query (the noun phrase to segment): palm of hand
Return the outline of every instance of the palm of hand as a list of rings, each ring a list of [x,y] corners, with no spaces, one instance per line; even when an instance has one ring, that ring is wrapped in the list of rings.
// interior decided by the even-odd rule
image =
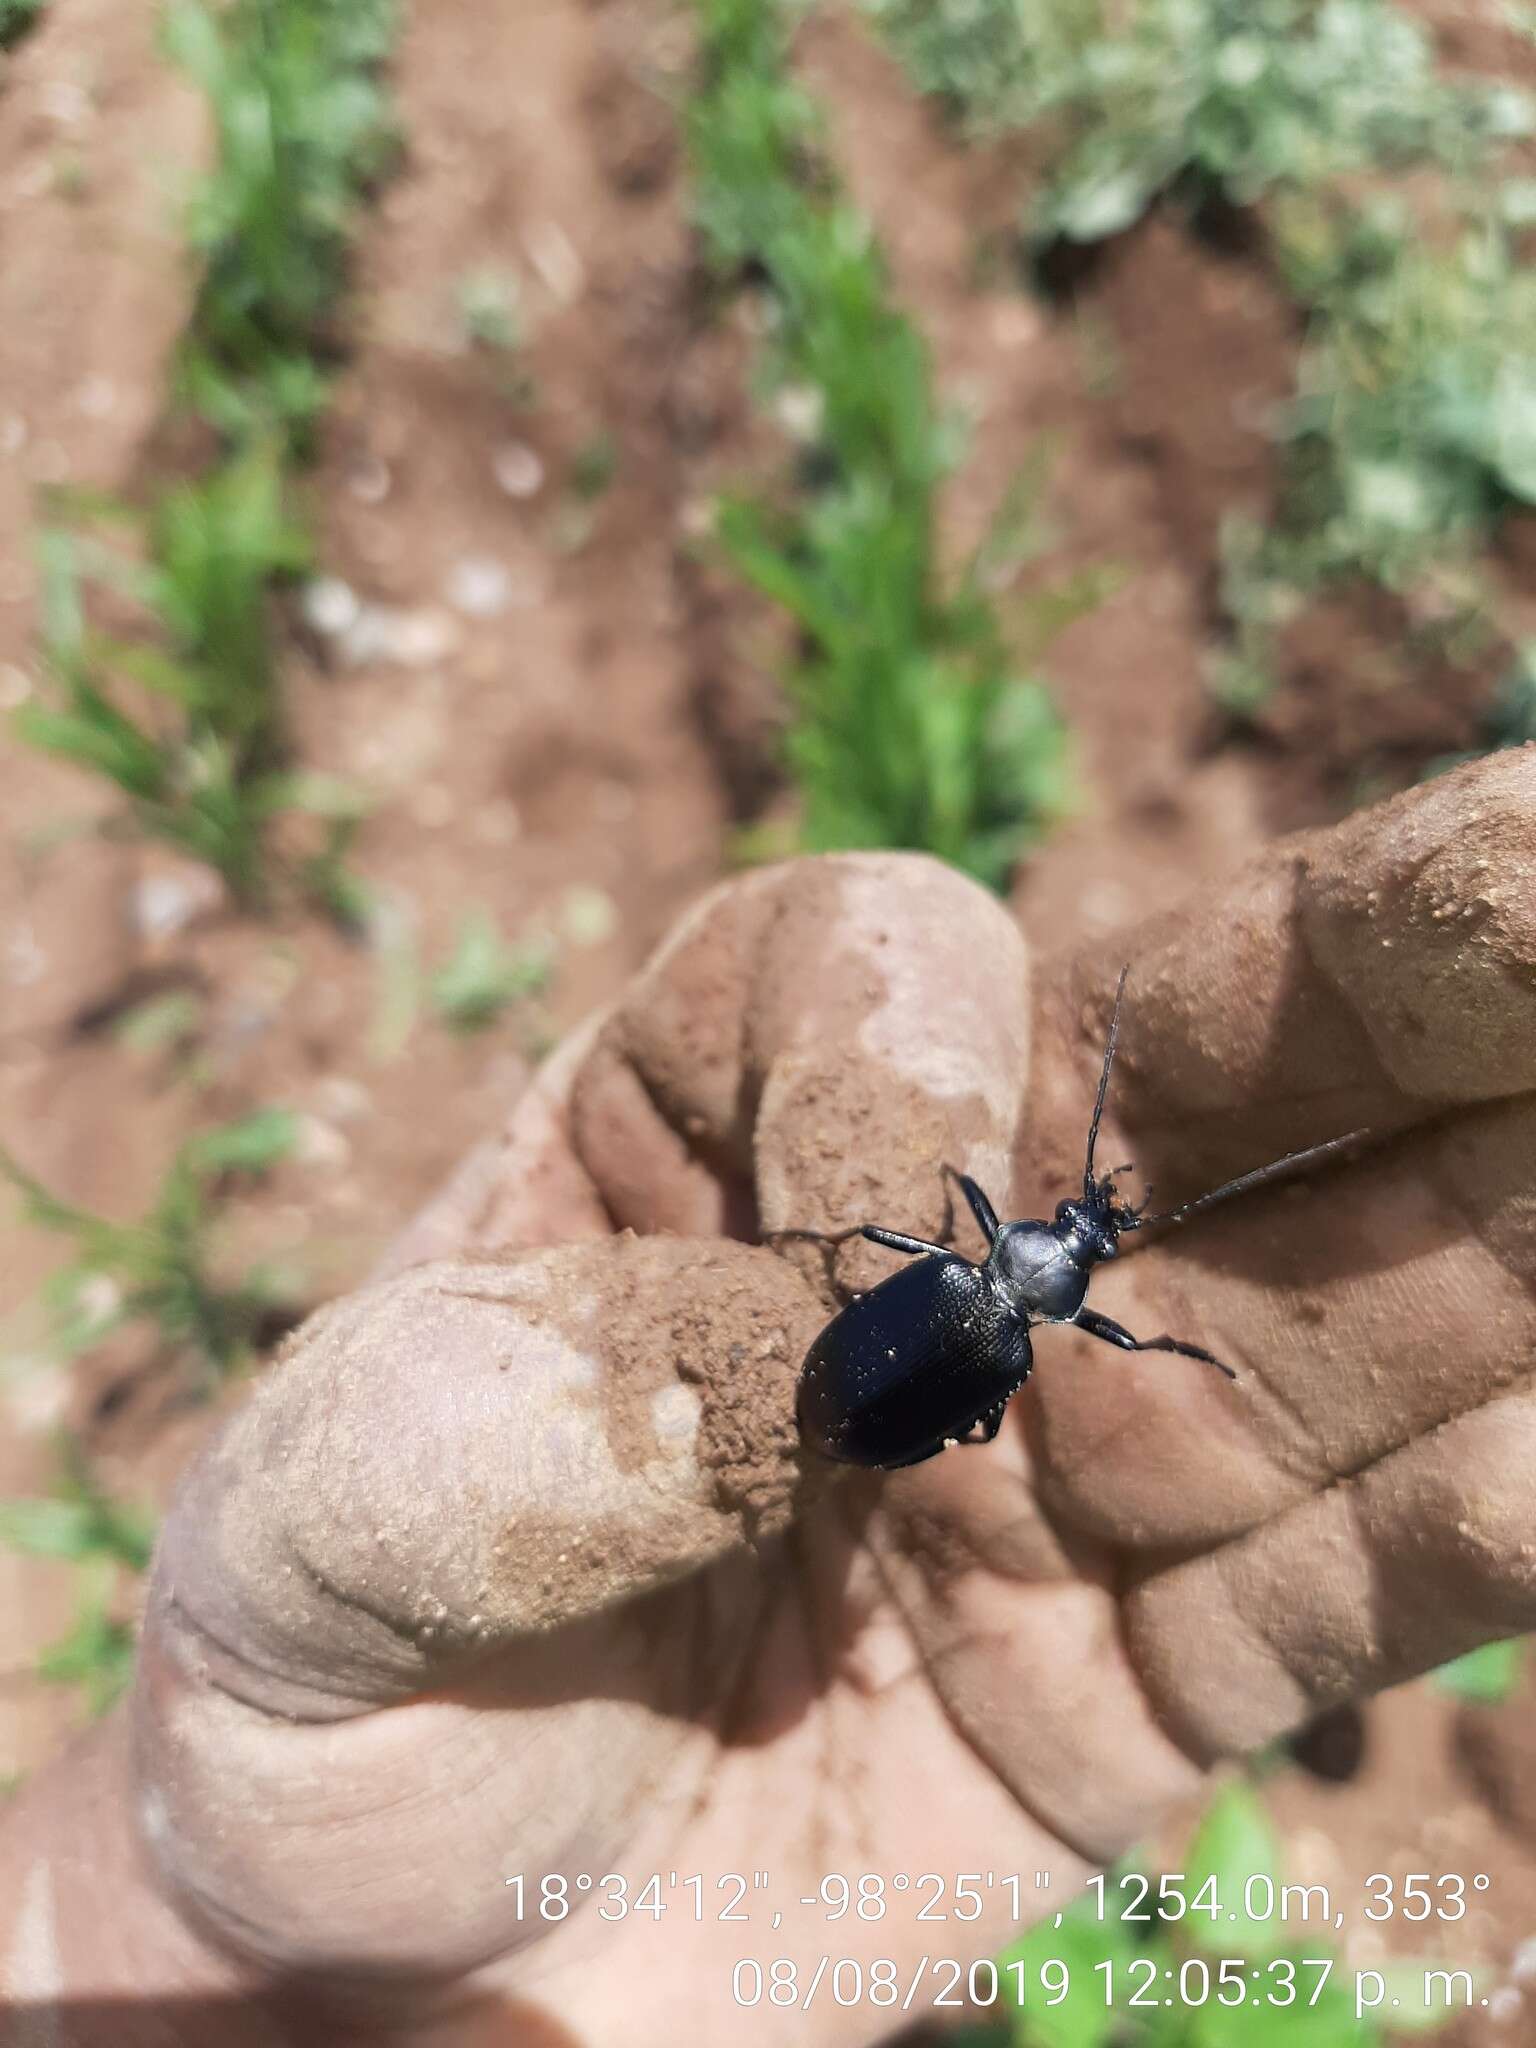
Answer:
[[[639,2030],[723,2038],[737,1957],[893,1956],[984,1953],[1007,1933],[997,1893],[982,1922],[918,1923],[916,1901],[828,1926],[796,1903],[829,1874],[1052,1870],[1053,1899],[1199,1785],[1213,1760],[1260,1744],[1322,1702],[1379,1686],[1533,1618],[1526,1483],[1536,1416],[1523,1378],[1536,1324],[1533,768],[1517,756],[1260,860],[1234,886],[1135,936],[1122,1064],[1105,1129],[1201,1185],[1361,1123],[1381,1138],[1369,1160],[1216,1212],[1096,1278],[1092,1302],[1143,1336],[1172,1330],[1239,1366],[1238,1389],[1176,1357],[1119,1357],[1067,1330],[1039,1333],[1035,1373],[991,1448],[797,1491],[786,1411],[793,1367],[830,1307],[820,1268],[722,1237],[870,1219],[931,1236],[949,1222],[937,1162],[948,1159],[1036,1214],[1072,1183],[1120,951],[1036,971],[998,908],[931,864],[867,857],[775,871],[712,898],[602,1027],[559,1055],[495,1148],[417,1225],[400,1258],[454,1254],[333,1312],[193,1478],[162,1555],[136,1712],[163,1864],[244,1951],[332,1975],[482,1971],[476,1988],[593,2040]],[[540,1878],[701,1874],[704,1919],[674,1890],[666,1916],[535,1918]],[[753,2038],[867,2039],[892,2015],[825,2000],[811,2014],[761,2008]],[[871,1285],[891,1256],[861,1245],[839,1255],[844,1285]],[[784,1923],[768,1933],[765,1901],[716,1880],[766,1870]],[[475,1245],[564,1245],[508,1266],[474,1259]]]

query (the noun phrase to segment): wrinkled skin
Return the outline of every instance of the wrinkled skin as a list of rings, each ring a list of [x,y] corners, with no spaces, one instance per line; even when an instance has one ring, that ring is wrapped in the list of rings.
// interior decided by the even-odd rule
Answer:
[[[1536,1622],[1536,1346],[1536,751],[1465,769],[1331,831],[1279,844],[1222,887],[1082,958],[1038,962],[997,904],[935,863],[891,855],[797,863],[730,884],[706,901],[615,1009],[559,1052],[493,1144],[403,1239],[389,1276],[315,1319],[190,1474],[161,1543],[132,1707],[15,1802],[0,1840],[0,1964],[14,1997],[62,2010],[79,2040],[134,2041],[137,2014],[190,2041],[403,2043],[861,2041],[892,2030],[876,2007],[735,2010],[732,1961],[988,1953],[1005,1924],[825,1923],[793,1903],[827,1872],[1052,1871],[1053,1900],[1201,1787],[1210,1768],[1337,1702]],[[1064,1329],[1037,1333],[1035,1372],[996,1440],[890,1476],[797,1471],[787,1423],[797,1360],[843,1290],[890,1270],[891,1254],[851,1244],[831,1277],[812,1247],[728,1241],[870,1219],[977,1248],[946,1202],[939,1161],[974,1172],[1008,1214],[1047,1213],[1076,1178],[1114,977],[1130,962],[1122,1046],[1099,1158],[1134,1158],[1167,1203],[1286,1150],[1369,1125],[1359,1158],[1212,1212],[1095,1275],[1092,1304],[1146,1337],[1172,1331],[1236,1365],[1238,1385],[1181,1358],[1124,1356]],[[696,1925],[686,1891],[665,1916],[518,1923],[508,1874],[702,1872],[710,1919]],[[783,1926],[718,1924],[717,1876],[767,1870]]]

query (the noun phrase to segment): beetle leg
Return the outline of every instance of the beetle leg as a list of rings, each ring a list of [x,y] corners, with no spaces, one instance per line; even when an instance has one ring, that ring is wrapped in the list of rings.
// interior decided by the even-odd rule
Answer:
[[[789,1239],[814,1242],[835,1248],[861,1236],[885,1247],[910,1255],[936,1255],[953,1260],[959,1256],[951,1248],[873,1225],[856,1225],[835,1233],[827,1233],[806,1229],[787,1229],[766,1233],[765,1242],[774,1242]]]
[[[802,1241],[837,1247],[862,1234],[864,1226],[853,1226],[842,1231],[828,1233],[806,1228],[786,1228],[765,1233],[764,1242],[770,1244],[788,1240]]]
[[[970,1432],[956,1440],[958,1444],[979,1446],[992,1442],[999,1433],[1007,1405],[1006,1397],[986,1412],[972,1428],[981,1432],[976,1435]]]
[[[951,1248],[873,1225],[861,1226],[861,1234],[867,1239],[890,1249],[913,1256],[934,1254],[951,1260],[958,1256]]]
[[[1076,1326],[1092,1336],[1127,1351],[1166,1351],[1213,1365],[1230,1379],[1236,1380],[1236,1373],[1203,1348],[1166,1336],[1150,1340],[1138,1340],[1122,1326],[1084,1306],[1075,1318]]]
[[[946,1164],[944,1170],[960,1188],[971,1211],[986,1240],[990,1250],[999,1233],[1001,1223],[987,1195],[973,1178]]]

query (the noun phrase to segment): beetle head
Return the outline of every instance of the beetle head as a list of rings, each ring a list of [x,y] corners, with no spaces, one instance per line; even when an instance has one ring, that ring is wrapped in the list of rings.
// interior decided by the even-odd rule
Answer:
[[[1101,1191],[1110,1185],[1105,1181],[1088,1200],[1064,1200],[1057,1205],[1052,1230],[1076,1264],[1088,1266],[1114,1258],[1117,1254],[1120,1227],[1119,1205]]]

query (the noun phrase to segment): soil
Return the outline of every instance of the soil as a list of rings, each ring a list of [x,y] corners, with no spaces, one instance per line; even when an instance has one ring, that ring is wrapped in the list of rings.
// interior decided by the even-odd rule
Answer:
[[[354,862],[385,908],[368,945],[310,915],[238,916],[201,874],[163,853],[86,829],[111,808],[100,787],[9,742],[0,753],[0,1139],[59,1195],[115,1217],[142,1211],[182,1136],[270,1102],[301,1112],[301,1154],[229,1207],[229,1260],[286,1259],[308,1303],[348,1288],[521,1089],[542,1042],[612,998],[681,909],[729,867],[739,827],[787,815],[775,749],[782,628],[713,569],[701,544],[714,491],[782,460],[779,432],[752,405],[750,319],[702,283],[669,99],[688,65],[686,26],[657,0],[534,0],[513,9],[446,0],[412,11],[395,72],[406,159],[362,227],[346,324],[350,344],[311,483],[320,564],[346,632],[287,606],[284,679],[299,760],[370,792]],[[1025,198],[1016,152],[959,147],[848,17],[813,20],[799,51],[848,181],[882,233],[901,297],[929,336],[941,389],[973,419],[970,452],[944,503],[944,544],[959,556],[1045,436],[1053,546],[999,602],[1021,616],[1033,581],[1110,561],[1119,586],[1042,657],[1075,747],[1075,809],[1018,874],[1012,906],[1044,947],[1141,917],[1278,832],[1329,818],[1474,741],[1490,675],[1404,670],[1400,612],[1353,598],[1302,622],[1262,730],[1238,737],[1211,705],[1216,533],[1227,512],[1264,510],[1276,481],[1264,415],[1291,388],[1298,325],[1243,222],[1214,236],[1162,211],[1040,298],[996,260]],[[199,104],[154,49],[151,15],[102,0],[56,0],[0,72],[0,700],[10,707],[39,688],[31,533],[41,485],[146,491],[164,458],[167,371],[190,297],[172,200],[209,147]],[[1488,1957],[1508,1961],[1536,1888],[1536,1809],[1520,1705],[1472,1739],[1448,1699],[1417,1686],[1369,1709],[1364,1763],[1342,1786],[1295,1770],[1272,1783],[1291,1848],[1348,1874],[1387,1866],[1498,1872],[1467,1931]],[[172,1363],[130,1336],[61,1375],[38,1365],[37,1283],[58,1242],[8,1218],[0,1249],[5,1351],[34,1358],[1,1378],[0,1498],[48,1486],[58,1422],[77,1428],[110,1485],[158,1503],[207,1420]],[[71,1615],[72,1574],[0,1551],[0,1778],[55,1750],[78,1710],[27,1670]],[[558,963],[547,997],[473,1037],[406,1003],[411,966],[440,966],[469,911],[484,907],[508,935],[552,934]],[[465,336],[465,282],[514,280],[523,341],[513,357]],[[136,1052],[115,1026],[150,994],[196,998],[191,1044]],[[1533,69],[1530,47],[1441,8],[1452,60]],[[1536,2038],[1536,2019],[1467,2021],[1467,2040]],[[1513,532],[1495,571],[1528,584],[1529,537]]]

